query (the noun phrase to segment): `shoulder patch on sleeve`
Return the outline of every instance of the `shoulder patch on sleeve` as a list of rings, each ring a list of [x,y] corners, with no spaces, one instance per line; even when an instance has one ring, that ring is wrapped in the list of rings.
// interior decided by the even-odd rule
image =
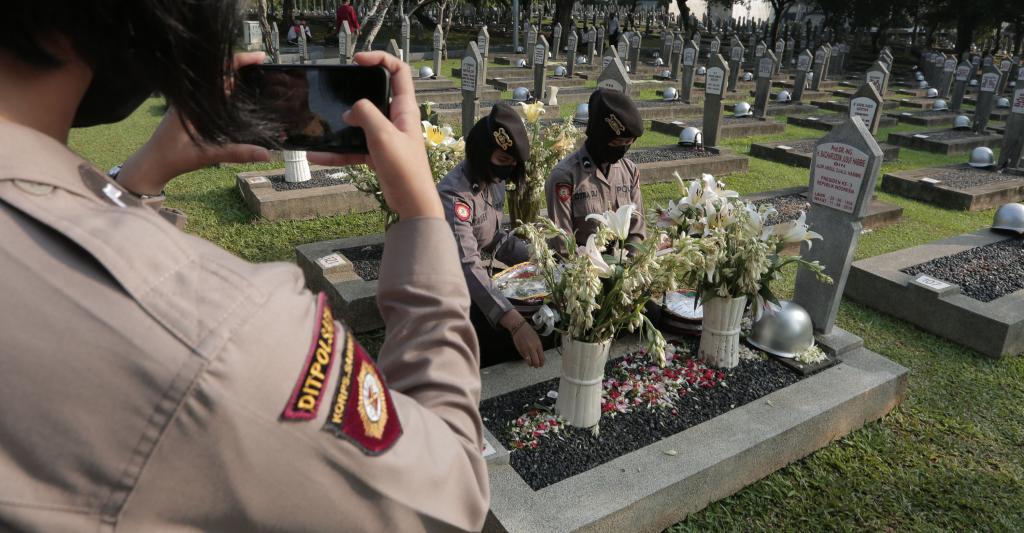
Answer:
[[[342,359],[339,379],[332,408],[322,429],[326,432],[349,441],[368,455],[379,455],[390,449],[402,434],[402,428],[389,390],[375,364],[349,332],[346,341],[345,353]]]
[[[472,215],[472,210],[468,203],[461,200],[456,200],[454,204],[454,213],[457,219],[463,222],[468,222]]]
[[[557,197],[560,201],[564,203],[569,201],[572,195],[573,188],[571,184],[565,183],[560,184],[556,185],[556,193]]]
[[[319,293],[318,302],[312,343],[305,364],[281,417],[286,420],[309,420],[315,418],[321,402],[326,393],[325,389],[337,349],[337,333],[333,315],[327,303],[325,293]]]

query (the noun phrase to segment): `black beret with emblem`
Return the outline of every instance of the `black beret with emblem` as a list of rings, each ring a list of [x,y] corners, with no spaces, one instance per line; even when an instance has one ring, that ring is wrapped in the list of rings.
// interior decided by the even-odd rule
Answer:
[[[589,118],[586,131],[588,138],[598,145],[605,145],[617,137],[630,138],[640,137],[644,133],[643,121],[638,110],[631,99],[622,92],[602,88],[595,91],[591,94],[589,101]]]
[[[474,182],[493,181],[494,177],[490,175],[490,158],[494,150],[499,149],[504,151],[515,158],[517,162],[516,169],[513,174],[513,179],[518,182],[525,174],[525,163],[529,157],[529,140],[523,120],[513,107],[503,103],[493,105],[490,115],[477,121],[466,137],[466,157]]]

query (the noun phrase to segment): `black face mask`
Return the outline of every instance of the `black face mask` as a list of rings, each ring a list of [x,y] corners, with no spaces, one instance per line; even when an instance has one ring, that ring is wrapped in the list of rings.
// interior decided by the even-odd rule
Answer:
[[[497,165],[493,163],[489,163],[490,171],[493,177],[501,181],[508,181],[514,172],[516,167],[515,165]]]
[[[586,147],[592,159],[601,164],[614,164],[623,158],[629,149],[630,145],[612,147],[607,145],[594,146],[587,140]]]
[[[94,72],[94,77],[78,107],[72,125],[74,127],[84,127],[117,122],[124,119],[142,104],[152,94],[153,89],[147,85],[138,82],[127,72],[123,72],[119,75],[110,73],[104,69],[98,67]]]

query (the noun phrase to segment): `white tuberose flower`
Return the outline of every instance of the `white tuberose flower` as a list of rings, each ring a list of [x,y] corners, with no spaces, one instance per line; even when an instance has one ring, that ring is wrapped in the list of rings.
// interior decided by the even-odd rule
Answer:
[[[784,243],[794,243],[802,241],[807,241],[810,249],[812,239],[822,239],[821,235],[813,231],[809,231],[806,222],[806,212],[802,212],[797,220],[775,225],[773,229],[774,234],[780,236]]]
[[[633,214],[636,208],[634,204],[628,204],[621,206],[616,212],[608,211],[602,214],[591,214],[586,217],[586,220],[594,219],[607,226],[615,235],[618,240],[624,241],[628,238]]]
[[[588,239],[585,247],[578,247],[579,254],[584,255],[588,258],[597,271],[599,277],[607,277],[613,272],[611,268],[603,258],[601,252],[597,247],[595,240],[597,235],[591,234]]]

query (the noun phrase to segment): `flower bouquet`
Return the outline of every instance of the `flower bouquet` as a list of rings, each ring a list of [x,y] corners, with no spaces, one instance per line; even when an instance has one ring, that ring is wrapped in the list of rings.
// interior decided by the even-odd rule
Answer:
[[[660,239],[656,236],[638,244],[627,243],[630,224],[635,208],[631,203],[614,212],[589,215],[599,222],[598,231],[589,237],[585,246],[577,247],[574,238],[545,217],[533,224],[522,225],[518,232],[528,240],[532,260],[536,265],[549,290],[544,305],[534,318],[539,325],[562,333],[562,365],[556,410],[574,426],[596,427],[601,413],[601,383],[612,340],[621,331],[639,331],[648,354],[662,364],[665,351],[665,339],[644,314],[644,306],[652,296],[674,289],[700,267],[695,241],[684,235],[674,240],[670,248],[658,250]],[[564,257],[557,256],[548,243],[553,239],[562,239],[568,252]]]
[[[668,232],[671,239],[685,239],[689,246],[694,246],[701,257],[684,283],[697,291],[699,301],[703,302],[704,315],[699,354],[702,359],[718,367],[730,368],[738,364],[738,345],[741,320],[748,301],[754,302],[753,311],[756,318],[760,317],[768,302],[777,302],[770,283],[778,278],[781,270],[789,264],[796,263],[810,269],[824,282],[832,282],[817,261],[807,262],[797,255],[782,255],[787,244],[820,239],[822,235],[809,231],[803,211],[797,220],[768,226],[765,221],[776,212],[770,205],[757,206],[741,201],[737,192],[725,189],[725,185],[706,173],[700,180],[685,182],[677,175],[683,195],[678,202],[670,201],[667,207],[655,210],[655,226]]]
[[[545,112],[543,103],[539,102],[532,104],[521,104],[524,108],[525,121],[530,144],[530,155],[526,165],[526,175],[523,185],[519,187],[513,183],[507,183],[510,218],[515,226],[520,223],[532,223],[537,221],[539,211],[544,202],[545,183],[555,165],[575,149],[582,136],[582,132],[573,125],[570,118],[560,123],[547,126],[541,125],[540,118]]]
[[[439,126],[426,121],[422,121],[423,136],[432,176],[435,184],[445,177],[465,156],[465,144],[463,138],[455,138],[451,126]],[[386,202],[375,173],[365,165],[358,165],[350,171],[352,182],[357,189],[372,196],[377,200],[384,217],[385,229],[398,221],[397,214],[392,211]]]

